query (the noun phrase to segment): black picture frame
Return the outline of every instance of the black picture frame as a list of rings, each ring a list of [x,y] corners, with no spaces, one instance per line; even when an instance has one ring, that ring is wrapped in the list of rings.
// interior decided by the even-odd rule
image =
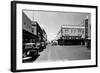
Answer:
[[[98,65],[98,54],[97,56],[98,52],[98,48],[97,50],[98,46],[98,36],[97,38],[98,34],[98,28],[97,30],[98,26],[98,7],[97,6],[83,5],[79,5],[69,4],[65,4],[51,3],[38,2],[34,2],[22,1],[11,1],[11,70],[12,72],[16,72],[31,71],[37,71],[48,70],[63,69],[69,69],[78,68],[82,68],[97,67]],[[96,47],[95,49],[96,49],[95,53],[96,52],[95,58],[96,57],[95,61],[95,65],[90,65],[78,66],[64,67],[60,67],[46,68],[31,69],[25,69],[17,70],[16,66],[17,68],[17,64],[16,59],[17,61],[16,56],[17,56],[16,53],[16,48],[17,50],[16,45],[17,43],[16,42],[17,38],[16,33],[17,28],[16,27],[17,23],[16,25],[17,21],[17,14],[16,16],[17,11],[16,13],[17,4],[26,4],[33,5],[31,4],[36,5],[52,6],[67,7],[74,7],[87,8],[91,8],[96,10],[96,24],[95,22],[96,26],[95,24],[96,28],[96,34],[95,32],[96,40],[95,38],[96,42],[96,45],[95,43]]]

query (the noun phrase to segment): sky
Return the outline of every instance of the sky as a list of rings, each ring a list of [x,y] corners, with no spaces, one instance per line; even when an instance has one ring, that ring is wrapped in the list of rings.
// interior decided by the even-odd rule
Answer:
[[[62,12],[48,11],[43,11],[29,10],[24,10],[24,12],[31,20],[32,21],[37,21],[42,28],[46,31],[47,35],[47,39],[50,41],[54,39],[55,39],[55,38],[57,34],[60,29],[61,25],[76,25],[80,24],[83,20],[87,18],[87,15],[89,19],[91,14],[89,13],[83,13],[69,12]]]

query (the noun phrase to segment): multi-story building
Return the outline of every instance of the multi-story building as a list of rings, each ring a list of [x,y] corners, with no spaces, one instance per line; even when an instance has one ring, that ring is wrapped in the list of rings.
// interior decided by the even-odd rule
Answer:
[[[88,42],[83,41],[87,39],[87,40],[91,40],[90,39],[91,34],[90,36],[91,33],[91,29],[89,27],[90,25],[88,19],[85,19],[81,24],[77,25],[62,25],[59,32],[58,32],[57,36],[58,44],[60,45],[73,44],[84,44]]]
[[[83,39],[84,39],[85,35],[84,32],[85,34],[85,27],[76,25],[62,25],[60,30],[57,35],[58,35],[58,44],[66,45],[67,44],[71,44],[73,42],[67,42],[69,41],[73,41],[74,44],[74,41],[78,41],[77,42]],[[76,44],[77,44],[77,43],[76,42]]]
[[[27,37],[25,38],[29,40],[30,39],[31,39],[36,42],[38,41],[42,41],[44,38],[47,39],[47,36],[45,30],[42,28],[40,26],[37,21],[31,21],[23,11],[23,20],[22,24],[23,34],[23,38]]]
[[[44,29],[42,29],[43,31],[43,41],[47,41],[47,35]]]
[[[63,25],[61,28],[61,33],[63,37],[63,39],[79,39],[84,38],[84,29],[86,29],[82,26],[74,25]]]
[[[23,45],[23,58],[26,57],[30,56],[33,57],[34,60],[36,58],[36,54],[37,56],[40,49],[43,49],[47,46],[43,43],[46,42],[47,38],[47,36],[45,30],[42,28],[40,26],[37,21],[31,21],[29,17],[23,12],[22,13],[22,31]]]
[[[47,35],[44,29],[39,26],[38,22],[34,21],[32,24],[32,28],[33,30],[36,29],[35,31],[36,31],[35,35],[36,34],[38,38],[36,41],[36,43],[40,44],[38,43],[40,43],[41,50],[45,49],[46,48],[47,36]]]

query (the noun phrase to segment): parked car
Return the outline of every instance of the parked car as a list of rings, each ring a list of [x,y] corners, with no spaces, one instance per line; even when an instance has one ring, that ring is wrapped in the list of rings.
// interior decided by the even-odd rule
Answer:
[[[23,58],[28,57],[34,57],[35,59],[35,56],[39,55],[38,52],[38,48],[35,47],[35,43],[24,43],[23,46]]]

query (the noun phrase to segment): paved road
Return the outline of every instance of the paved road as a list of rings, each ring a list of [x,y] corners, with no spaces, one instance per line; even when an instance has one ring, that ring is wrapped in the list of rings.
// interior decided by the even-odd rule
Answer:
[[[54,46],[48,45],[46,49],[44,49],[44,51],[39,54],[41,55],[37,58],[36,62],[47,61],[55,61],[62,60],[60,61],[65,60],[83,60],[90,59],[91,56],[89,55],[91,54],[90,51],[91,50],[89,50],[84,46]]]

